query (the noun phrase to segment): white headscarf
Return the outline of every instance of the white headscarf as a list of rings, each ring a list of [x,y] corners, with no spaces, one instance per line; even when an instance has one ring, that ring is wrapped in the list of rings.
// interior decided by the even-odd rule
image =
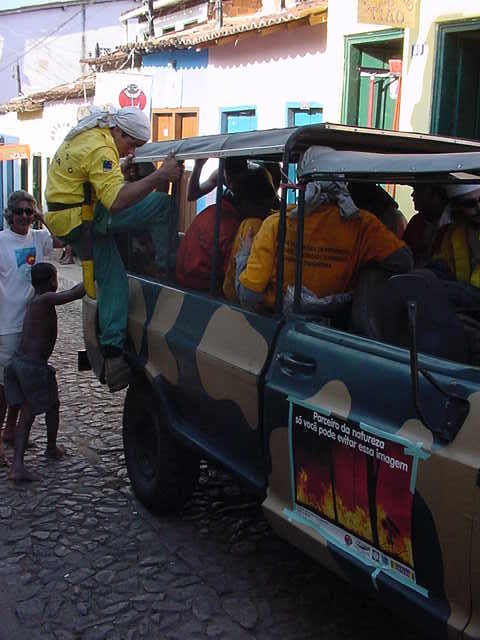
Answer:
[[[341,217],[347,219],[356,218],[359,214],[359,210],[354,203],[345,184],[341,182],[329,181],[313,181],[306,184],[305,197],[305,214],[307,215],[317,210],[321,205],[329,203],[334,203],[338,205]],[[297,207],[290,212],[291,217],[296,217],[298,211]]]
[[[66,135],[65,140],[68,140],[87,130],[97,127],[104,128],[110,128],[117,126],[125,133],[138,140],[147,141],[150,137],[150,124],[146,115],[139,109],[135,107],[126,107],[119,109],[111,106],[102,108],[90,106],[90,114],[80,120],[76,126]]]

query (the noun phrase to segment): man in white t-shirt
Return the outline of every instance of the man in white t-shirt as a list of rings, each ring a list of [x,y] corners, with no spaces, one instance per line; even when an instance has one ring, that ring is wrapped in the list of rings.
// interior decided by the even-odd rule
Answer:
[[[7,408],[4,393],[4,369],[15,352],[19,343],[27,303],[33,291],[30,278],[30,272],[33,264],[44,261],[44,256],[53,248],[53,239],[48,229],[34,230],[31,226],[35,218],[44,222],[43,217],[38,210],[35,199],[26,191],[20,190],[10,194],[4,216],[9,226],[0,232],[0,430],[2,428]],[[2,438],[4,442],[13,442],[14,430],[18,413],[18,407],[9,407],[7,422]],[[0,439],[0,463],[5,461],[2,444]],[[59,244],[55,237],[55,245]]]

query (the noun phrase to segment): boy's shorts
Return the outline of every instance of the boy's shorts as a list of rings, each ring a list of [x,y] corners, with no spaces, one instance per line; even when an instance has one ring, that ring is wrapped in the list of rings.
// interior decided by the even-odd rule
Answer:
[[[8,405],[27,405],[33,415],[43,414],[49,411],[58,400],[58,391],[55,368],[45,362],[33,359],[16,354],[5,369],[5,396]]]
[[[4,372],[5,368],[12,358],[18,347],[21,337],[21,332],[9,334],[0,335],[0,385],[4,385]]]

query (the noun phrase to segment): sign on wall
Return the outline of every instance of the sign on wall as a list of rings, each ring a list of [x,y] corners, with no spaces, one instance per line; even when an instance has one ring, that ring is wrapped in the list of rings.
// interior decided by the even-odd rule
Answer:
[[[5,144],[0,146],[0,161],[17,160],[30,158],[30,149],[29,145],[25,144]]]
[[[414,27],[416,23],[417,0],[358,0],[358,22],[386,25],[387,26],[405,28],[410,27]]]
[[[125,73],[102,73],[97,75],[95,98],[94,102],[96,106],[107,105],[111,105],[118,107],[134,106],[143,111],[150,118],[152,83],[152,76],[143,74]]]

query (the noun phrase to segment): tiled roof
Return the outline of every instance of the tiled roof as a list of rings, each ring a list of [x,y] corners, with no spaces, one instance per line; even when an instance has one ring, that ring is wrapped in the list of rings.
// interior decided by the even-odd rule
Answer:
[[[50,102],[62,100],[92,96],[95,90],[95,74],[83,77],[71,83],[62,84],[50,89],[33,93],[27,96],[22,96],[14,98],[7,103],[0,106],[0,115],[10,112],[22,112],[35,111],[42,108],[45,102]]]
[[[94,65],[98,72],[123,68],[127,60],[134,58],[134,66],[140,66],[141,55],[165,49],[181,49],[226,43],[232,39],[263,32],[282,25],[295,24],[315,24],[326,21],[328,0],[311,0],[289,9],[270,15],[257,14],[245,17],[225,18],[222,28],[210,23],[196,26],[177,34],[169,34],[140,43],[124,45],[112,53],[95,58],[89,58],[81,61]],[[53,88],[13,99],[0,107],[0,115],[10,112],[25,112],[38,110],[47,102],[92,96],[95,91],[95,72],[73,82],[57,86]]]
[[[107,68],[112,69],[124,63],[128,55],[134,50],[136,54],[151,53],[162,50],[179,49],[221,44],[227,42],[233,38],[267,31],[272,28],[283,24],[296,23],[316,24],[327,20],[327,0],[312,0],[271,15],[257,14],[232,18],[224,18],[224,23],[222,27],[217,27],[215,23],[210,22],[194,26],[179,33],[168,34],[158,37],[153,37],[142,43],[133,43],[120,46],[115,52],[95,58],[86,59],[81,61],[95,66],[98,70]]]

